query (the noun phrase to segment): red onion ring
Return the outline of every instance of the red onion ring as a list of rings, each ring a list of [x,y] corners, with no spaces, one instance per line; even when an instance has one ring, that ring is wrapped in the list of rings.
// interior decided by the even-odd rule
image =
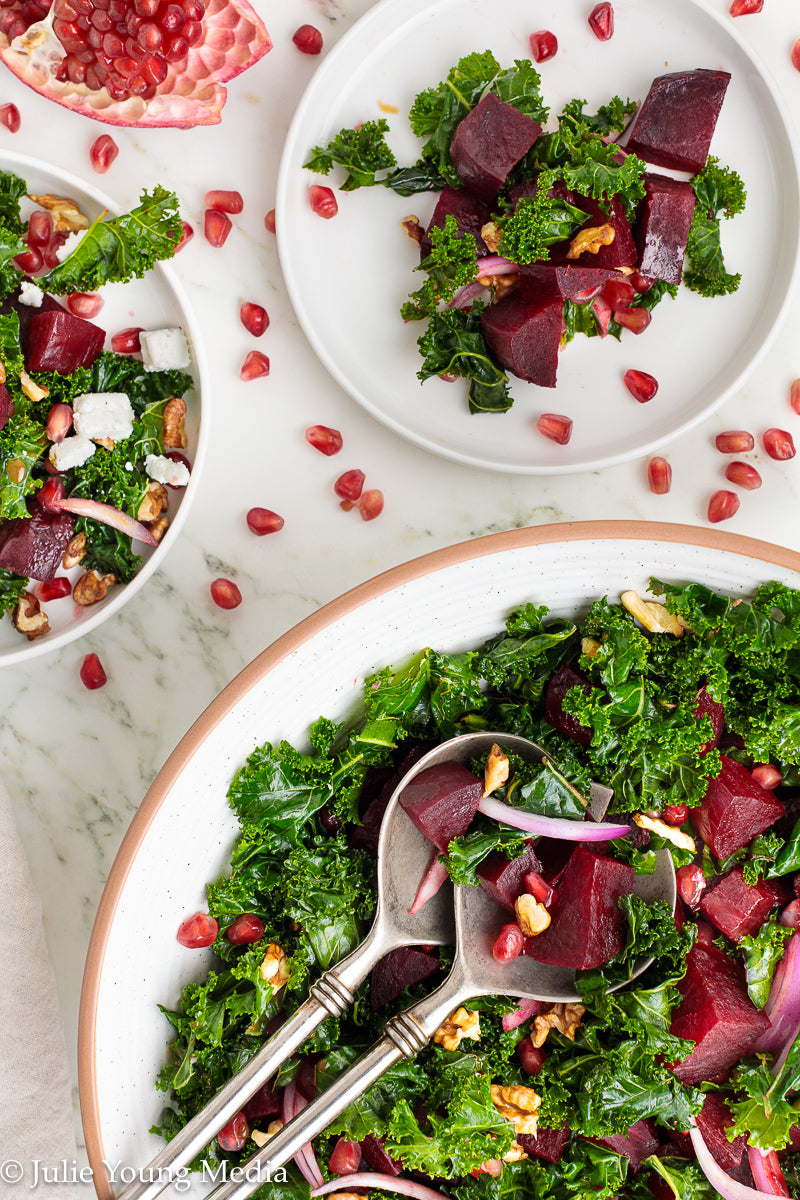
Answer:
[[[336,1191],[348,1191],[353,1188],[363,1187],[378,1190],[384,1190],[411,1197],[415,1200],[451,1200],[444,1194],[412,1180],[385,1175],[375,1172],[361,1172],[344,1176],[312,1189],[311,1196],[315,1197]]]
[[[447,879],[449,874],[446,865],[439,860],[439,849],[435,849],[429,865],[422,880],[412,905],[408,911],[412,915],[419,911],[428,900],[438,892]]]
[[[525,812],[505,804],[490,797],[483,797],[478,806],[478,810],[489,818],[539,836],[546,836],[569,841],[601,842],[628,836],[630,832],[630,825],[605,822],[585,822],[544,816]]]
[[[789,1192],[775,1150],[763,1152],[755,1147],[748,1145],[747,1149],[748,1157],[754,1180],[760,1189],[766,1193],[781,1197],[792,1197]]]
[[[147,545],[157,546],[158,542],[144,525],[131,516],[108,504],[81,498],[50,500],[51,507],[63,511],[92,519],[116,529]]]
[[[772,1054],[774,1059],[773,1070],[776,1074],[782,1069],[791,1048],[800,1033],[800,933],[792,935],[786,942],[783,956],[775,970],[768,999],[764,1011],[771,1023],[756,1045],[755,1050]]]
[[[294,1157],[295,1162],[302,1175],[313,1188],[321,1186],[324,1181],[312,1146],[310,1141],[300,1149]],[[293,1081],[285,1086],[282,1103],[282,1118],[285,1125],[305,1107],[308,1102],[297,1090],[296,1083]]]
[[[707,1146],[698,1128],[694,1124],[689,1132],[698,1162],[712,1187],[726,1200],[773,1200],[775,1193],[752,1188],[735,1180],[722,1169],[716,1161]]]

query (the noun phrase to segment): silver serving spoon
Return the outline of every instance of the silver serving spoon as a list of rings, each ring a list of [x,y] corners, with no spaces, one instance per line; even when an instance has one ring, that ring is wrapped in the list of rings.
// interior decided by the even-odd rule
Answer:
[[[497,963],[491,952],[495,939],[508,917],[479,887],[455,887],[456,958],[448,978],[431,994],[387,1023],[383,1037],[283,1128],[230,1179],[212,1192],[208,1200],[244,1200],[327,1126],[395,1063],[422,1050],[455,1009],[473,997],[499,994],[554,1003],[580,1001],[572,969],[538,963],[524,955],[506,964]],[[418,772],[441,761],[466,762],[489,751],[494,743],[530,761],[540,760],[544,752],[532,742],[519,737],[494,733],[479,733],[451,739],[420,760],[402,781],[392,800]],[[660,898],[674,907],[677,889],[671,853],[662,849],[653,875],[636,877],[635,893],[648,901]],[[651,957],[636,964],[630,978],[636,978],[653,961]],[[397,823],[392,829],[404,829],[398,813],[392,814]]]

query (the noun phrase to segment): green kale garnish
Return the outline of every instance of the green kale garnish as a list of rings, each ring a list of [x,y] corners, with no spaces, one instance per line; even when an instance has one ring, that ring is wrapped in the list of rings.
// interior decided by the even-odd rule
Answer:
[[[769,1061],[769,1056],[759,1055],[755,1061],[739,1067],[732,1076],[732,1086],[741,1099],[728,1102],[734,1118],[734,1125],[725,1133],[731,1140],[740,1134],[748,1135],[750,1144],[762,1151],[774,1150],[781,1151],[789,1145],[791,1129],[797,1124],[797,1110],[791,1097],[800,1084],[800,1039],[794,1043],[780,1071],[776,1073]]]
[[[14,573],[0,567],[0,616],[13,611],[27,588],[28,580],[20,577]]]
[[[0,358],[6,370],[5,385],[13,401],[14,412],[0,433],[0,518],[23,518],[29,516],[25,500],[39,488],[41,482],[34,474],[34,469],[47,444],[45,428],[49,406],[48,401],[34,402],[22,391],[19,376],[24,367],[20,345],[19,318],[15,312],[0,315]]]
[[[757,1008],[763,1009],[768,999],[773,976],[776,966],[783,956],[787,938],[793,935],[794,930],[780,925],[775,920],[765,922],[755,934],[741,938],[738,945],[744,956],[745,961],[747,988],[750,997]]]
[[[630,212],[644,195],[643,177],[647,166],[635,155],[622,152],[618,146],[602,139],[610,133],[624,128],[627,118],[636,106],[629,101],[623,102],[616,96],[609,104],[601,108],[595,117],[582,112],[586,101],[576,99],[569,102],[558,117],[558,131],[540,137],[525,161],[524,171],[529,171],[535,165],[549,168],[571,188],[581,194],[605,202],[618,194]]]
[[[179,370],[166,370],[146,371],[140,359],[104,351],[92,365],[90,383],[84,390],[98,392],[124,392],[129,395],[135,413],[139,414],[149,406],[171,397],[182,397],[195,386],[191,375]]]
[[[21,277],[21,273],[12,260],[27,249],[23,240],[24,226],[20,217],[19,201],[28,191],[24,180],[10,172],[0,172],[0,301],[18,287]]]
[[[498,253],[516,263],[525,264],[549,258],[549,246],[567,239],[586,221],[586,213],[574,206],[549,194],[552,188],[554,177],[552,172],[544,171],[538,176],[536,196],[520,198],[513,209],[495,216],[494,222],[500,235]]]
[[[508,410],[514,402],[509,389],[508,377],[492,358],[481,329],[480,314],[481,306],[474,304],[471,311],[449,309],[432,314],[425,332],[417,341],[424,361],[417,375],[422,381],[438,375],[456,375],[470,380],[469,397],[470,412],[488,411],[503,412]]]
[[[396,166],[396,158],[385,140],[389,125],[385,119],[364,121],[357,129],[342,129],[324,148],[315,147],[304,167],[319,174],[328,175],[334,165],[340,166],[348,173],[339,190],[349,191],[366,186],[373,186],[386,181],[376,177],[376,173]]]
[[[500,1157],[509,1150],[514,1139],[514,1127],[499,1114],[490,1097],[490,1079],[480,1074],[464,1073],[456,1077],[452,1090],[438,1111],[431,1112],[423,1129],[406,1099],[395,1105],[389,1118],[386,1136],[389,1153],[401,1161],[405,1169],[422,1172],[429,1177],[451,1178],[468,1174],[490,1158]]]
[[[404,321],[421,319],[435,312],[439,304],[450,300],[459,289],[475,278],[477,260],[475,239],[470,233],[461,233],[454,215],[448,215],[443,226],[432,228],[430,233],[431,251],[416,269],[427,272],[428,278],[416,292],[412,293],[401,309],[401,315]]]
[[[688,287],[704,296],[711,297],[729,294],[738,290],[742,274],[731,274],[726,271],[722,253],[720,231],[720,216],[728,219],[741,212],[745,208],[746,193],[741,177],[734,170],[721,166],[717,157],[709,156],[706,165],[691,181],[696,198],[696,206],[689,234],[686,252],[688,263],[683,279]]]

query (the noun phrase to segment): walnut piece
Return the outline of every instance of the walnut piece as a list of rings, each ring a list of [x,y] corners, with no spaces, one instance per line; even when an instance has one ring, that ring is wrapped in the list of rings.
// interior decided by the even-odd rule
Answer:
[[[596,255],[602,247],[613,243],[615,239],[615,231],[612,225],[606,224],[598,227],[592,227],[581,229],[572,240],[566,256],[569,260],[576,259],[586,252]]]
[[[290,972],[287,955],[279,945],[271,943],[266,947],[266,952],[259,969],[262,977],[265,981],[271,984],[273,988],[278,989],[285,985],[289,978]]]
[[[536,1134],[538,1119],[537,1114],[542,1099],[530,1088],[519,1085],[507,1086],[492,1084],[490,1088],[492,1102],[500,1114],[513,1125],[517,1134]]]
[[[75,566],[82,560],[86,553],[86,534],[81,532],[75,535],[68,544],[62,560],[62,566],[66,571]]]
[[[406,232],[409,237],[418,244],[420,244],[425,233],[424,229],[420,224],[417,216],[412,214],[405,218],[400,222],[401,226]]]
[[[166,403],[163,414],[163,439],[165,447],[173,449],[184,449],[187,445],[185,430],[186,402],[181,398],[172,396]]]
[[[508,780],[510,771],[510,765],[508,757],[499,745],[493,743],[488,756],[484,773],[484,787],[483,796],[488,797]]]
[[[85,572],[78,580],[73,589],[72,598],[79,606],[89,606],[105,598],[110,587],[116,583],[116,577],[112,574],[101,576],[94,568]]]
[[[501,237],[496,225],[493,221],[489,221],[481,227],[480,235],[491,254],[497,254]]]
[[[19,372],[19,380],[21,388],[26,397],[35,402],[37,402],[49,396],[49,389],[45,386],[41,386],[34,382],[25,370]]]
[[[137,512],[137,519],[142,523],[146,524],[154,520],[167,510],[169,503],[169,497],[164,485],[155,481],[151,481],[148,486],[148,490],[143,499]]]
[[[169,518],[164,514],[152,521],[148,525],[149,531],[157,542],[161,541],[170,523]]]
[[[679,618],[673,614],[669,613],[665,606],[657,602],[643,600],[634,590],[627,590],[621,594],[620,600],[623,605],[648,631],[656,633],[670,633],[677,637],[682,637],[684,631],[684,627]]]
[[[551,920],[550,914],[545,907],[530,894],[524,893],[515,902],[515,910],[520,928],[526,937],[534,936],[542,932],[549,927]]]
[[[518,1141],[514,1140],[510,1148],[503,1156],[502,1162],[517,1162],[527,1158],[528,1156],[526,1152]]]
[[[434,1035],[434,1042],[449,1051],[457,1049],[464,1038],[469,1038],[477,1041],[480,1037],[480,1021],[479,1012],[472,1010],[468,1010],[461,1006],[447,1020]]]
[[[635,823],[641,828],[657,834],[678,847],[696,853],[696,844],[694,838],[681,830],[659,819],[651,817],[645,814],[637,813],[633,818]]]
[[[546,1040],[551,1028],[559,1031],[570,1040],[574,1041],[575,1033],[580,1025],[582,1016],[585,1012],[585,1005],[570,1003],[555,1003],[548,1012],[539,1014],[534,1018],[533,1029],[531,1033],[531,1040],[534,1047],[541,1047]]]
[[[6,379],[6,370],[4,362],[0,361],[0,383],[5,383]]]
[[[49,211],[53,222],[54,231],[58,233],[67,232],[75,232],[88,229],[90,224],[89,218],[82,212],[74,199],[53,194],[35,195],[29,193],[29,199]]]
[[[599,650],[601,645],[602,644],[595,639],[587,636],[582,638],[581,643],[581,651],[584,656],[591,658],[595,657]]]
[[[30,593],[24,592],[21,597],[13,612],[12,619],[15,628],[26,636],[28,640],[32,641],[50,631],[50,624],[46,613],[42,610],[38,599]]]
[[[283,1120],[277,1119],[269,1123],[266,1132],[256,1129],[250,1130],[250,1135],[255,1144],[260,1148],[266,1144],[274,1134],[280,1131],[283,1127]]]

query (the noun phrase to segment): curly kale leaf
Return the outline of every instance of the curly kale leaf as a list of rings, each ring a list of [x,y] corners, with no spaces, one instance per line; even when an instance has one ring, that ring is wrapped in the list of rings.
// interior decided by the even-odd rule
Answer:
[[[385,138],[390,126],[385,119],[364,121],[358,128],[341,130],[328,143],[326,147],[315,147],[304,167],[319,174],[328,175],[334,165],[342,166],[346,173],[345,181],[339,186],[341,191],[351,191],[366,186],[373,186],[386,181],[377,177],[377,172],[388,170],[396,165],[396,159]]]
[[[434,313],[440,303],[452,299],[456,291],[474,278],[476,270],[476,241],[471,234],[460,232],[455,216],[448,215],[443,226],[433,228],[430,233],[431,251],[416,269],[427,272],[428,278],[420,289],[410,295],[408,301],[402,305],[401,314],[405,321],[421,319]]]
[[[789,1145],[791,1129],[797,1124],[797,1112],[794,1095],[800,1086],[800,1039],[792,1047],[781,1070],[775,1073],[766,1056],[760,1056],[755,1061],[739,1067],[732,1076],[732,1086],[741,1098],[728,1103],[734,1118],[734,1124],[726,1133],[731,1140],[740,1134],[748,1134],[750,1144],[762,1151],[774,1150],[781,1151]]]
[[[374,866],[364,853],[352,853],[343,842],[332,839],[314,851],[298,846],[293,849],[286,860],[284,891],[287,916],[298,924],[302,932],[302,940],[309,946],[320,969],[326,969],[350,953],[360,941],[363,920],[371,915],[374,905],[373,882]]]
[[[34,403],[22,391],[18,377],[24,367],[19,336],[19,319],[16,312],[0,315],[0,360],[5,368],[5,384],[14,405],[14,412],[0,433],[0,518],[24,518],[28,516],[26,500],[41,485],[32,472],[39,460],[47,443],[45,428],[49,406],[46,401]]]
[[[492,357],[481,329],[480,314],[483,307],[475,304],[470,312],[453,308],[432,314],[425,332],[417,341],[424,362],[417,375],[423,382],[431,377],[446,374],[460,376],[470,381],[469,396],[470,412],[506,412],[514,402],[509,389],[508,377]]]
[[[585,101],[576,99],[568,102],[558,119],[558,130],[539,138],[526,160],[526,169],[534,164],[551,169],[572,189],[585,196],[604,201],[618,194],[629,210],[644,196],[643,177],[647,166],[636,155],[623,153],[614,143],[605,143],[604,137],[623,128],[636,105],[616,97],[609,104],[600,108],[595,116],[583,113]]]
[[[768,999],[775,968],[783,956],[786,939],[794,934],[794,930],[780,925],[773,921],[766,921],[755,934],[744,937],[737,943],[744,956],[748,994],[756,1007],[763,1009]]]
[[[526,837],[510,829],[481,819],[474,823],[476,827],[471,829],[469,833],[454,839],[449,843],[447,854],[439,858],[444,863],[454,884],[470,886],[478,885],[475,869],[491,851],[500,850],[510,858],[515,858],[525,853],[526,847]]]
[[[27,188],[25,181],[11,172],[0,172],[0,300],[16,289],[21,281],[21,273],[12,261],[14,257],[26,249],[23,239],[25,228],[20,216],[19,201],[26,194]]]
[[[4,568],[0,568],[0,616],[13,611],[26,590],[28,580]]]
[[[147,408],[171,397],[182,397],[195,386],[191,375],[177,369],[146,371],[141,361],[132,357],[104,351],[91,367],[90,383],[84,390],[96,392],[125,392],[129,397],[135,413],[140,414]]]
[[[741,281],[741,274],[732,274],[726,271],[721,245],[720,218],[729,219],[744,210],[746,199],[746,192],[741,178],[736,171],[722,166],[716,157],[710,156],[705,166],[691,181],[696,198],[696,206],[689,234],[686,252],[688,263],[683,279],[689,288],[707,297],[712,297],[729,294],[737,290]]]
[[[697,1162],[657,1155],[653,1155],[644,1160],[643,1167],[652,1169],[666,1182],[676,1200],[716,1200],[718,1193],[709,1182]],[[646,1194],[650,1196],[654,1193],[647,1187]]]
[[[776,855],[772,866],[767,869],[766,878],[777,878],[784,875],[800,871],[800,819],[795,824],[785,843]]]
[[[85,533],[87,537],[86,555],[82,561],[83,568],[96,570],[100,575],[113,574],[118,583],[130,582],[139,571],[142,561],[141,557],[133,551],[130,537],[106,525],[85,518],[76,522],[76,531]]]
[[[537,191],[535,196],[521,198],[513,209],[504,214],[495,215],[494,222],[500,236],[498,251],[503,256],[517,263],[526,264],[549,258],[549,246],[565,240],[586,221],[586,214],[576,207],[550,194],[554,178],[552,172],[542,171],[537,181]]]

